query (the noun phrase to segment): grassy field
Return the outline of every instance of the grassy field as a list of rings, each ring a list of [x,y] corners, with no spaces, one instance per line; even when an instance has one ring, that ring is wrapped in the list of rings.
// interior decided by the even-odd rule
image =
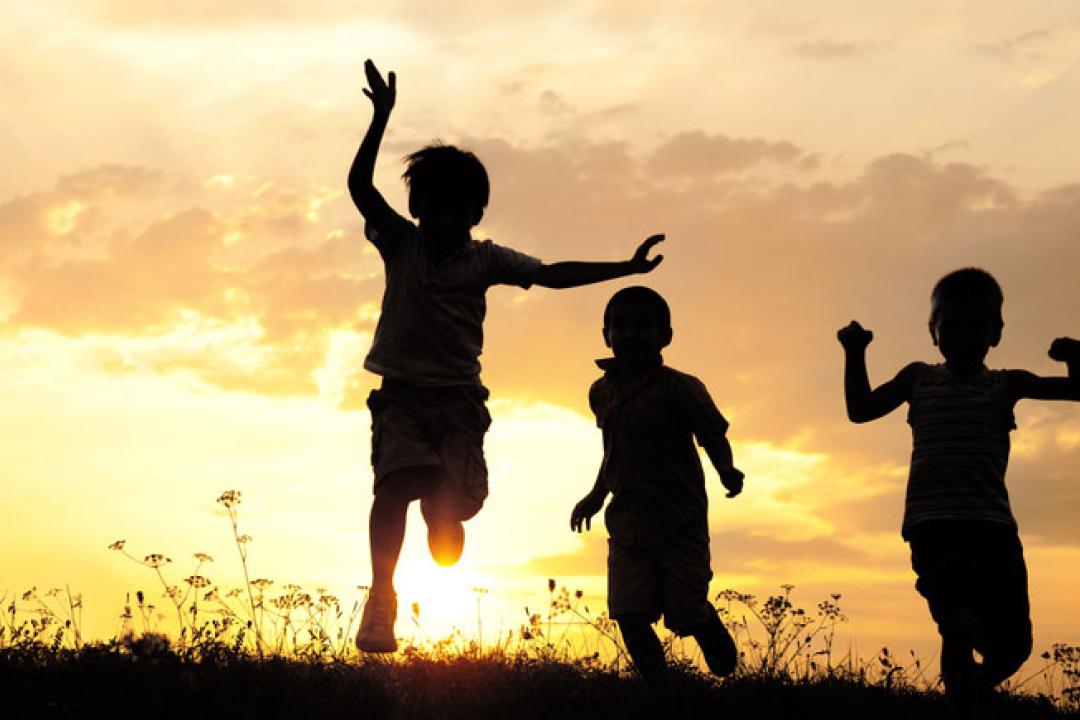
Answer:
[[[0,718],[133,717],[202,717],[387,718],[653,718],[692,717],[803,718],[921,718],[955,718],[947,702],[938,694],[835,678],[800,681],[747,674],[720,683],[686,666],[675,668],[669,696],[654,697],[633,675],[557,661],[504,655],[441,657],[414,654],[389,660],[365,659],[346,662],[311,662],[281,658],[259,659],[226,653],[195,660],[169,650],[135,653],[118,644],[85,646],[81,651],[0,651]],[[1054,707],[1048,699],[1002,696],[997,703],[997,717],[1022,719],[1076,717]]]
[[[956,715],[941,693],[932,658],[898,657],[884,648],[869,659],[834,652],[836,629],[847,620],[836,593],[807,611],[796,604],[790,584],[765,599],[727,589],[715,596],[715,607],[737,642],[742,660],[734,677],[720,681],[702,672],[696,646],[667,634],[662,637],[672,669],[670,691],[660,696],[649,691],[634,674],[614,623],[604,613],[592,614],[580,593],[547,579],[546,609],[526,613],[519,627],[483,645],[461,631],[435,640],[403,640],[402,650],[391,656],[360,655],[351,642],[365,597],[347,606],[324,589],[308,589],[251,576],[248,560],[250,538],[239,531],[239,493],[229,491],[218,498],[232,525],[244,583],[235,588],[220,588],[201,573],[210,556],[195,552],[192,571],[180,581],[170,579],[171,560],[159,554],[134,555],[120,539],[109,547],[149,570],[160,587],[160,606],[141,590],[123,604],[121,635],[106,642],[86,642],[81,633],[82,598],[68,588],[0,596],[0,718],[142,717],[455,718],[659,718],[713,716],[767,718],[952,718]],[[1080,647],[1057,645],[1037,659],[1039,667],[998,695],[990,718],[1080,718]]]

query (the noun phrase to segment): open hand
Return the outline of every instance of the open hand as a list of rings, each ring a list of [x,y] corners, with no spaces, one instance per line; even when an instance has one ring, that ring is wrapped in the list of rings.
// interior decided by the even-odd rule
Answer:
[[[377,112],[389,114],[396,102],[396,74],[391,70],[388,75],[388,82],[385,81],[372,60],[368,59],[364,65],[365,74],[369,87],[363,89],[364,94],[371,100]]]
[[[663,261],[663,255],[657,255],[651,259],[648,256],[653,247],[665,239],[665,234],[657,234],[649,237],[638,247],[630,261],[632,271],[636,273],[647,273],[651,271]]]
[[[740,494],[743,488],[745,475],[741,471],[733,467],[720,475],[721,482],[727,491],[726,497],[733,498]]]
[[[1066,362],[1080,360],[1080,340],[1065,337],[1061,337],[1054,340],[1049,349],[1048,353],[1051,358],[1058,361]]]
[[[837,335],[838,339],[846,351],[860,351],[864,349],[869,345],[873,338],[873,333],[863,328],[858,322],[853,320],[846,326],[838,331]]]
[[[591,529],[591,518],[602,509],[605,497],[590,493],[575,505],[571,515],[570,524],[572,530],[580,533],[584,530]]]

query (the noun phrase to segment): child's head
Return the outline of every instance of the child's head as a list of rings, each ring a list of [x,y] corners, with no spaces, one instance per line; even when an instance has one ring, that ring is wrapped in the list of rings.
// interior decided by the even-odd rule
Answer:
[[[932,293],[932,309],[929,324],[931,336],[946,360],[962,364],[977,364],[982,362],[989,349],[1000,342],[1003,326],[1002,310],[1003,293],[995,278],[984,270],[976,268],[964,268],[950,273],[937,282]]]
[[[474,154],[450,145],[432,144],[413,153],[406,158],[407,166],[403,176],[409,191],[409,212],[423,225],[466,231],[480,222],[489,199],[490,187],[487,173],[483,165]]]
[[[652,359],[671,342],[672,336],[670,310],[668,304],[660,294],[649,288],[641,286],[632,286],[617,291],[605,306],[603,335],[606,345],[611,348],[617,358],[633,361]]]

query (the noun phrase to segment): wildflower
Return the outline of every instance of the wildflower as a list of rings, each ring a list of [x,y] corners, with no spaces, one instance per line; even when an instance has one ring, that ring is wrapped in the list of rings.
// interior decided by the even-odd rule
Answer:
[[[119,551],[123,550],[126,542],[123,538],[114,542],[108,546],[109,550]]]
[[[221,494],[217,500],[218,503],[229,509],[239,505],[241,493],[237,490],[227,490]]]
[[[548,581],[548,586],[549,592],[554,592],[556,588],[556,582],[554,578],[549,578]]]
[[[212,583],[206,577],[199,575],[193,575],[185,578],[185,582],[196,589],[201,589],[207,587]]]
[[[258,590],[263,591],[267,588],[273,584],[273,581],[268,579],[262,578],[256,578],[258,579],[252,580],[250,584]]]
[[[239,544],[246,544],[253,541],[253,537],[247,534],[243,534],[236,538],[236,542]]]
[[[161,554],[155,553],[146,555],[143,562],[150,567],[154,568],[158,568],[168,563],[172,562],[171,559]]]
[[[194,554],[194,558],[200,562],[212,562],[213,558],[207,554],[202,552],[198,552]]]

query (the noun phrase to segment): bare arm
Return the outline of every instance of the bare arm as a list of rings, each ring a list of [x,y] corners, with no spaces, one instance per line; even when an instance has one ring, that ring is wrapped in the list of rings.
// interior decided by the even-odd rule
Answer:
[[[608,494],[607,490],[602,479],[602,475],[599,471],[593,487],[585,497],[575,505],[571,515],[570,526],[573,531],[580,532],[591,529],[591,520],[602,508]]]
[[[1058,338],[1051,346],[1048,354],[1051,358],[1067,363],[1068,377],[1042,377],[1026,371],[1009,371],[1009,386],[1015,400],[1026,399],[1080,401],[1080,341],[1067,338]]]
[[[640,245],[630,260],[621,262],[580,262],[570,261],[542,265],[534,281],[538,285],[549,288],[562,289],[591,284],[634,274],[651,272],[663,259],[663,255],[648,258],[649,251],[656,245],[664,240],[664,235],[652,235]]]
[[[852,422],[862,423],[878,419],[892,412],[910,397],[912,374],[917,365],[913,364],[901,370],[896,377],[875,389],[871,389],[866,363],[865,351],[873,336],[872,332],[864,329],[855,320],[838,332],[838,338],[845,350],[844,390],[848,417]]]
[[[729,442],[725,435],[705,440],[703,446],[711,462],[718,473],[722,483],[727,491],[726,495],[729,499],[735,497],[742,492],[744,481],[744,474],[734,466],[732,450]]]
[[[369,86],[363,91],[373,103],[373,115],[368,129],[359,147],[350,169],[347,184],[350,195],[356,207],[369,223],[377,223],[395,214],[375,187],[373,180],[375,165],[378,153],[396,97],[396,73],[390,72],[386,83],[372,61],[368,59],[365,63],[365,72]]]

